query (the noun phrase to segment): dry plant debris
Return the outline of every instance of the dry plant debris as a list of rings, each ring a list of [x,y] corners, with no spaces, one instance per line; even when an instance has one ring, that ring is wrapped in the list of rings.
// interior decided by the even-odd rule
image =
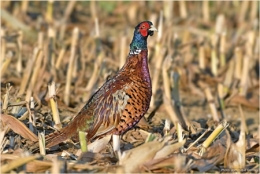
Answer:
[[[51,0],[47,1],[2,1],[1,14],[1,129],[0,135],[1,153],[1,173],[14,172],[47,172],[58,173],[73,172],[84,173],[88,172],[97,173],[127,173],[136,172],[148,173],[226,172],[259,173],[259,48],[260,44],[259,31],[259,6],[257,1],[216,1],[190,2],[186,1],[140,2],[92,2],[75,1],[67,2]],[[151,20],[158,29],[157,37],[149,37],[149,64],[152,78],[153,96],[149,111],[136,127],[120,137],[121,145],[115,154],[111,145],[111,135],[90,143],[81,142],[84,147],[82,152],[79,143],[70,140],[50,149],[44,149],[44,136],[67,124],[95,91],[102,84],[121,67],[125,61],[134,25],[142,20]],[[41,145],[40,151],[32,152],[29,148],[39,141]]]

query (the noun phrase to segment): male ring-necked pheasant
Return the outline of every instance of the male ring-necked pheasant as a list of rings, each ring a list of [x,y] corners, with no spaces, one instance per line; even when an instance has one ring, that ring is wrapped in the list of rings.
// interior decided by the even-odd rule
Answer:
[[[117,73],[116,75],[111,78],[97,90],[85,105],[69,124],[57,132],[51,134],[46,137],[46,147],[51,147],[60,143],[67,139],[78,135],[78,131],[87,131],[87,137],[89,141],[107,134],[115,134],[120,135],[137,124],[147,111],[149,107],[152,91],[151,81],[148,66],[148,60],[147,39],[150,34],[151,37],[156,29],[150,21],[144,21],[137,25],[135,28],[133,39],[130,45],[130,51],[125,64]]]

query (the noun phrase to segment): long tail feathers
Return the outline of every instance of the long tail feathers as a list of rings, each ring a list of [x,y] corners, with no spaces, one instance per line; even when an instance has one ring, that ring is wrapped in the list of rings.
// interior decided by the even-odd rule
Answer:
[[[46,148],[49,148],[58,144],[70,138],[76,134],[77,132],[77,127],[72,124],[74,122],[71,122],[71,123],[64,127],[59,131],[54,132],[50,134],[45,137],[45,144]],[[39,146],[38,142],[37,144],[30,148],[32,152],[38,151],[39,147]]]
[[[73,121],[69,124],[61,129],[61,130],[50,134],[45,137],[46,145],[47,148],[54,146],[70,138],[77,133],[77,126],[76,126],[72,123],[76,120]]]

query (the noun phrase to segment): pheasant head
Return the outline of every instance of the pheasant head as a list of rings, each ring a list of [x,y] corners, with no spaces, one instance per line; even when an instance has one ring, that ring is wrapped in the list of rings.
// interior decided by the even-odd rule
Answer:
[[[130,45],[130,54],[139,54],[141,50],[143,50],[147,49],[147,39],[149,35],[152,36],[155,30],[156,31],[158,30],[154,27],[152,22],[148,21],[144,21],[140,23],[135,27],[135,29],[133,39]]]

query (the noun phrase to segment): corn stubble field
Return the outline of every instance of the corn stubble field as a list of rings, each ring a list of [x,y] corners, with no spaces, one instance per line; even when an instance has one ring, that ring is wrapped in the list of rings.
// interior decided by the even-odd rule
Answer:
[[[50,172],[54,173],[77,172],[105,173],[140,172],[159,173],[186,172],[259,172],[259,43],[259,5],[258,1],[202,2],[187,2],[183,1],[167,2],[64,2],[48,1],[44,2],[12,1],[3,1],[1,7],[1,130],[0,136],[1,150],[1,173],[12,172]],[[83,153],[79,143],[68,141],[51,149],[34,153],[29,150],[32,145],[43,141],[44,136],[67,124],[84,105],[95,91],[124,64],[129,51],[129,47],[135,26],[143,20],[151,20],[158,30],[153,36],[148,38],[149,62],[153,94],[149,110],[143,119],[132,129],[121,136],[120,152],[113,152],[110,141],[111,135],[87,144],[88,151]],[[183,131],[177,126],[176,117],[184,117],[190,131]]]

